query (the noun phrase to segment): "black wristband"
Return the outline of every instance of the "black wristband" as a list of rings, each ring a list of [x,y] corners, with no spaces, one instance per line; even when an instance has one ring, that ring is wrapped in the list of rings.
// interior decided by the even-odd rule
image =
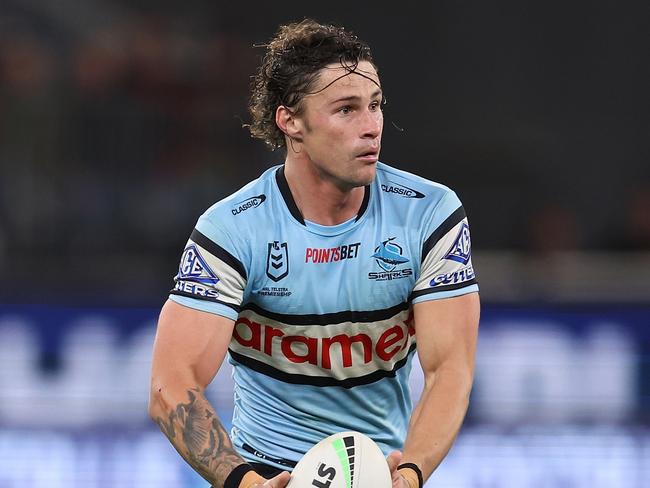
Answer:
[[[412,469],[417,475],[419,484],[419,488],[423,488],[424,483],[421,469],[415,464],[413,463],[404,463],[397,466],[397,469],[406,468]]]
[[[226,479],[223,486],[225,488],[239,488],[241,481],[246,474],[247,473],[254,470],[252,466],[248,463],[244,463],[234,468],[231,472]]]

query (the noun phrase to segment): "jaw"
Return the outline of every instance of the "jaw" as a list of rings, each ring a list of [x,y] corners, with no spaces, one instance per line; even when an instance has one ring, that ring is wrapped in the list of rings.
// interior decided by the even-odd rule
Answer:
[[[364,186],[368,185],[374,181],[376,173],[376,159],[371,161],[362,161],[360,165],[358,159],[354,161],[354,168],[347,174],[345,179],[350,188]]]

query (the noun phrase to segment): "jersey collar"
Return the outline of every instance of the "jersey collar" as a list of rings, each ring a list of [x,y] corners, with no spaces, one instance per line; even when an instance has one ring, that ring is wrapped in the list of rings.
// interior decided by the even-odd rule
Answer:
[[[278,187],[287,207],[291,214],[297,221],[303,225],[306,225],[304,218],[292,196],[289,186],[284,173],[284,164],[278,168],[275,174],[275,177]],[[370,185],[364,186],[364,197],[358,213],[355,219],[355,222],[359,220],[367,210],[370,197]]]

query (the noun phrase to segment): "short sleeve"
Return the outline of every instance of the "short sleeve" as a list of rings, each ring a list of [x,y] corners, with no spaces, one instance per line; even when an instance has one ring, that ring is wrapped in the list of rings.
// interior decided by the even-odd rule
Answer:
[[[223,316],[235,320],[239,312],[247,279],[247,272],[229,235],[222,229],[214,225],[212,221],[203,215],[192,232],[181,257],[178,271],[174,279],[175,284],[170,293],[170,299],[188,307]]]
[[[413,290],[411,297],[413,303],[429,300],[448,298],[478,291],[478,285],[472,262],[471,240],[469,224],[464,208],[455,193],[449,191],[435,208],[429,220],[429,227],[427,231],[427,237],[422,246],[421,264],[420,273]]]

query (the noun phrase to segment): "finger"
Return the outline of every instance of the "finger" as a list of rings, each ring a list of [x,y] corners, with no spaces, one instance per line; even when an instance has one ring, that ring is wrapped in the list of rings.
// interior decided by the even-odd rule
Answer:
[[[402,487],[403,476],[402,476],[397,470],[392,472],[391,480],[393,488],[394,487]]]
[[[394,451],[390,453],[386,459],[390,470],[391,474],[394,473],[401,461],[402,457],[402,452],[400,451]]]
[[[273,478],[265,482],[262,486],[266,488],[284,488],[290,480],[290,475],[288,472],[284,471]]]

